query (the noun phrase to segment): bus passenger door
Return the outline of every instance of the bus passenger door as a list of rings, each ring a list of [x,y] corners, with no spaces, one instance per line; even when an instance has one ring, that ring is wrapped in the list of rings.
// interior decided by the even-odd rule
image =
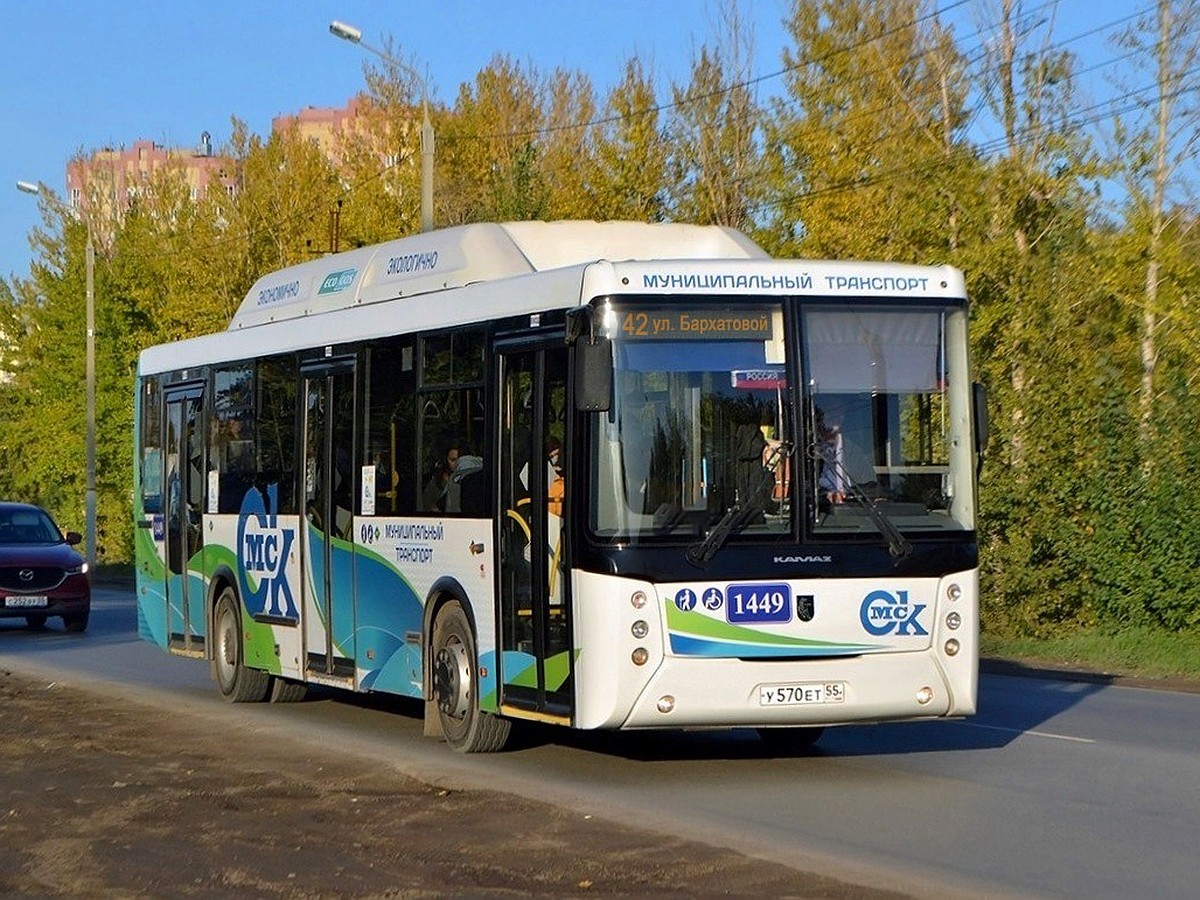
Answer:
[[[165,397],[165,498],[164,529],[168,649],[189,655],[203,653],[204,617],[204,585],[202,574],[189,574],[189,563],[201,549],[203,502],[205,479],[203,420],[203,390],[201,385],[194,384],[167,391]]]
[[[560,345],[541,349],[506,352],[500,355],[499,539],[500,657],[499,676],[501,706],[539,714],[569,723],[573,709],[573,669],[569,585],[564,564],[564,511],[567,440],[566,348]]]
[[[353,680],[355,668],[353,553],[352,539],[354,432],[354,362],[348,360],[303,370],[303,481],[304,513],[301,525],[303,554],[303,610],[307,673],[318,678]]]

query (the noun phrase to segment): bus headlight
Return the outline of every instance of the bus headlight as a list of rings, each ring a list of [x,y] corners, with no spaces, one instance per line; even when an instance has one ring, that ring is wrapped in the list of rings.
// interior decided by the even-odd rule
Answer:
[[[958,640],[952,638],[947,641],[944,647],[944,651],[947,656],[956,656],[960,649],[960,645]]]
[[[648,597],[644,591],[638,590],[631,597],[631,604],[636,609],[641,609],[645,607],[648,601]]]
[[[957,630],[961,624],[961,615],[957,612],[950,612],[946,617],[946,625],[951,630]]]
[[[639,647],[634,650],[631,655],[632,662],[636,665],[639,666],[645,665],[649,658],[649,652],[644,648]]]
[[[669,713],[673,710],[675,703],[675,698],[670,695],[665,695],[658,699],[656,706],[659,712],[665,714]]]
[[[638,639],[641,639],[646,637],[649,631],[649,627],[646,621],[642,620],[636,620],[631,627],[631,632],[634,637]]]
[[[947,598],[952,602],[960,599],[962,595],[962,590],[959,584],[955,583],[951,583],[947,588],[946,593]]]
[[[918,704],[922,705],[926,705],[933,699],[934,693],[931,687],[925,686],[918,690],[916,697]]]

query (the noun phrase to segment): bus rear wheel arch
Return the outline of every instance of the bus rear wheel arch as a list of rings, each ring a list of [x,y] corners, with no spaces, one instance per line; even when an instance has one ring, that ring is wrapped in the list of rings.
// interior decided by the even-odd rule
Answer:
[[[477,649],[470,621],[460,601],[451,599],[437,610],[431,635],[430,674],[431,692],[443,735],[449,745],[461,752],[495,752],[503,749],[511,730],[511,722],[479,709],[477,658]]]
[[[213,631],[214,641],[212,661],[212,672],[222,696],[230,702],[260,702],[266,698],[271,685],[271,676],[266,672],[245,667],[243,653],[243,636],[240,604],[233,587],[225,586],[218,595],[213,618]]]

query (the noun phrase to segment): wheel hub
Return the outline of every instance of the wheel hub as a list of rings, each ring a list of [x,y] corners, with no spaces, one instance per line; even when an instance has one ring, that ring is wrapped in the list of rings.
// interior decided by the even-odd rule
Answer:
[[[459,641],[452,641],[437,651],[434,663],[434,674],[435,688],[438,706],[442,713],[455,718],[462,718],[468,712],[470,699],[470,664],[463,646]]]

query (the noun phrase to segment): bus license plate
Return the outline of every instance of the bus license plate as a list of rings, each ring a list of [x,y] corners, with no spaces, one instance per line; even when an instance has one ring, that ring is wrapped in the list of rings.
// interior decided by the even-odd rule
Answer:
[[[7,608],[39,608],[48,606],[48,599],[46,596],[28,595],[23,596],[10,596],[5,599],[5,604]]]
[[[845,682],[822,682],[820,683],[805,683],[760,685],[759,690],[760,705],[767,706],[792,705],[812,705],[844,702],[845,696]]]

